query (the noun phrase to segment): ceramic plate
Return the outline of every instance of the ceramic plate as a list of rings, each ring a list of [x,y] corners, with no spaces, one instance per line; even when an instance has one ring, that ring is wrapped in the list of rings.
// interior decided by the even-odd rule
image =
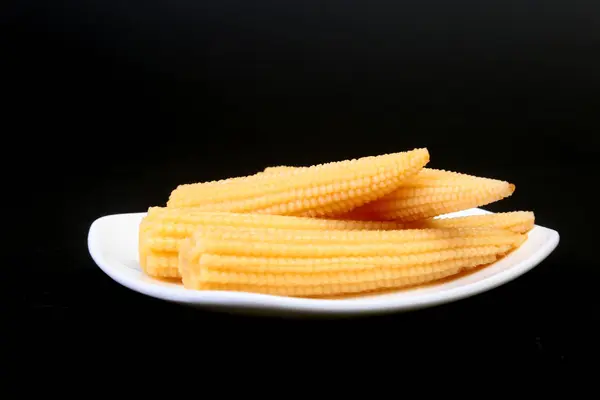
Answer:
[[[499,261],[471,274],[431,286],[372,295],[340,299],[315,299],[293,298],[259,294],[221,291],[199,291],[187,290],[179,283],[165,282],[146,276],[140,269],[137,250],[138,226],[145,213],[129,213],[104,216],[94,221],[89,230],[88,243],[89,252],[96,263],[107,275],[120,284],[137,292],[160,299],[186,305],[216,310],[249,313],[320,315],[351,315],[374,314],[414,310],[459,300],[495,288],[516,278],[535,267],[555,249],[559,242],[559,235],[556,231],[537,225],[529,232],[527,241],[518,249]],[[482,209],[477,208],[446,215],[455,216],[490,213]]]

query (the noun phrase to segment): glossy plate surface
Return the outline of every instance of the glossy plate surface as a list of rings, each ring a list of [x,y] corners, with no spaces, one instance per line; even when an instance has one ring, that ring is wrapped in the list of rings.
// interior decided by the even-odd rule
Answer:
[[[96,263],[107,275],[120,284],[134,291],[160,299],[192,306],[224,311],[278,315],[298,314],[303,315],[346,315],[379,314],[413,310],[463,299],[497,287],[514,279],[530,270],[546,258],[559,244],[559,234],[554,230],[537,225],[529,232],[527,241],[518,249],[503,259],[474,273],[435,285],[386,293],[340,299],[315,299],[293,298],[250,293],[215,291],[195,291],[185,289],[181,284],[157,280],[147,276],[140,269],[137,250],[138,226],[145,213],[130,213],[105,216],[94,221],[89,230],[88,241],[89,252]],[[477,208],[447,215],[456,216],[489,213]]]

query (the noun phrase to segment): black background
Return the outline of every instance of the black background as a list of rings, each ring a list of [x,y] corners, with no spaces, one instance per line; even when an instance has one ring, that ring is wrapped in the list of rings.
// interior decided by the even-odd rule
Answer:
[[[22,1],[8,6],[0,16],[4,32],[5,127],[4,154],[9,220],[18,222],[12,235],[23,248],[10,252],[7,267],[26,276],[11,287],[8,313],[18,310],[8,332],[18,339],[36,337],[39,350],[58,349],[64,355],[134,344],[160,351],[162,345],[194,336],[199,344],[219,339],[217,347],[268,353],[283,360],[292,353],[300,357],[311,346],[369,357],[470,357],[527,366],[569,366],[592,358],[597,352],[597,269],[595,215],[598,146],[600,74],[600,4],[590,1],[502,1],[428,0],[395,2],[373,1],[163,1],[84,1],[42,2]],[[432,166],[509,180],[518,186],[513,197],[487,207],[493,211],[534,210],[539,224],[558,230],[562,241],[553,255],[525,276],[493,291],[463,301],[414,313],[344,321],[295,321],[247,318],[196,311],[147,298],[121,287],[99,271],[87,253],[86,235],[91,221],[106,214],[143,211],[150,205],[163,204],[176,184],[251,173],[274,164],[301,165],[405,150],[419,146],[429,147]],[[289,347],[270,341],[277,337],[301,341]]]

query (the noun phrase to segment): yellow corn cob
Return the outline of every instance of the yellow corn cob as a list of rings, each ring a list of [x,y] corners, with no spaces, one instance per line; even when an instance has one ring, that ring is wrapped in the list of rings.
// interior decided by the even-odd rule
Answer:
[[[183,241],[180,247],[179,262],[183,283],[186,288],[198,290],[231,290],[290,296],[330,296],[393,288],[400,288],[429,282],[458,273],[462,270],[493,262],[522,243],[524,239],[523,235],[505,230],[471,228],[459,229],[434,229],[378,232],[374,231],[310,231],[267,229],[216,230],[199,228],[192,236]]]
[[[430,169],[424,169],[412,179],[406,180],[399,189],[384,197],[353,210],[341,217],[350,219],[393,220],[404,222],[411,222],[430,218],[448,213],[486,205],[512,195],[515,189],[514,185],[505,181],[468,175],[450,171]]]
[[[167,204],[168,208],[191,207],[207,211],[228,211],[246,213],[324,217],[344,213],[389,194],[396,189],[407,179],[418,173],[429,160],[428,149],[416,149],[411,151],[322,164],[275,173],[261,173],[224,184],[209,184],[199,183],[178,186],[171,194]]]
[[[399,228],[403,225],[389,221],[356,221],[273,215],[223,212],[208,212],[190,208],[175,209],[159,207],[151,207],[139,225],[139,262],[143,270],[150,276],[179,278],[180,274],[178,270],[178,250],[181,240],[191,236],[194,231],[201,227],[207,228],[214,227],[227,227],[231,229],[246,228],[263,228],[320,230],[324,229],[355,230],[363,229],[370,230],[390,230]]]
[[[404,225],[405,228],[444,228],[471,227],[475,228],[480,227],[484,227],[506,229],[519,233],[525,233],[529,231],[534,227],[535,221],[535,216],[533,212],[525,211],[509,212],[448,218],[443,218],[429,219],[418,221]]]

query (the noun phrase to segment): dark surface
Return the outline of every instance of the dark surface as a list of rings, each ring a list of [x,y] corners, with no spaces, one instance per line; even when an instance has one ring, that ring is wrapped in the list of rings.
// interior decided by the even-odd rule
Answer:
[[[199,351],[208,343],[229,354],[231,348],[258,355],[312,360],[346,351],[371,358],[436,360],[439,355],[522,366],[570,366],[593,358],[598,351],[596,187],[598,172],[600,65],[600,5],[581,1],[408,1],[396,6],[387,2],[225,1],[106,1],[52,2],[20,2],[0,15],[7,41],[5,92],[10,103],[3,132],[18,142],[4,147],[5,155],[20,158],[8,164],[9,220],[21,221],[11,237],[24,247],[9,253],[10,271],[25,275],[9,281],[9,336],[19,340],[36,337],[36,347],[17,347],[37,358],[41,350],[76,356],[121,345],[163,353],[165,344],[194,339]],[[236,317],[187,309],[142,296],[114,283],[95,266],[87,251],[86,238],[91,221],[106,214],[144,211],[149,205],[164,204],[170,191],[181,182],[215,179],[250,173],[272,164],[307,164],[404,150],[419,146],[429,147],[432,166],[510,180],[518,186],[514,196],[488,208],[495,211],[523,209],[536,211],[537,223],[560,231],[562,243],[546,261],[523,277],[500,288],[460,302],[414,313],[344,321],[293,321]],[[275,344],[277,339],[301,340],[294,345]]]

